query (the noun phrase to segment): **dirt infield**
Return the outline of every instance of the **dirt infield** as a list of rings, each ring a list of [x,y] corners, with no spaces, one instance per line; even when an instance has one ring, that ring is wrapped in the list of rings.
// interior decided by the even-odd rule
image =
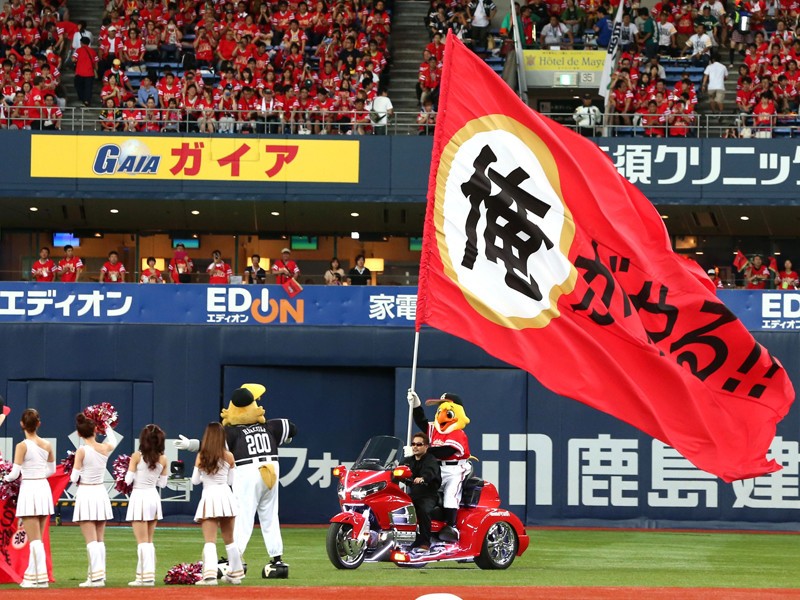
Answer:
[[[792,598],[800,599],[800,590],[778,589],[688,588],[578,587],[458,587],[452,588],[414,587],[285,587],[264,585],[257,587],[242,587],[220,586],[216,588],[190,588],[186,586],[177,586],[139,589],[109,588],[88,590],[80,589],[24,590],[3,590],[3,600],[29,599],[35,597],[63,598],[67,600],[110,600],[143,599],[155,593],[162,600],[203,600],[207,599],[250,600],[254,597],[267,596],[272,600],[342,600],[368,596],[376,600],[414,600],[426,594],[445,593],[452,594],[463,600],[521,600],[526,599],[549,600],[638,600],[644,598],[651,600],[781,600]]]

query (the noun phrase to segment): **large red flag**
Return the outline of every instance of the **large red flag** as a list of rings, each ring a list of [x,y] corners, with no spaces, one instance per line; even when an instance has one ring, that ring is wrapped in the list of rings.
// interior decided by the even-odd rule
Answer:
[[[787,413],[795,394],[785,371],[672,250],[663,222],[650,202],[620,174],[595,144],[527,108],[488,67],[451,34],[447,38],[429,187],[417,307],[417,327],[424,323],[471,341],[500,359],[526,370],[550,389],[618,417],[675,448],[698,467],[729,481],[761,475],[781,468],[765,457],[778,421]]]
[[[29,539],[22,525],[22,520],[15,518],[15,507],[0,499],[0,583],[20,583],[28,565],[29,555]],[[65,474],[62,466],[58,466],[55,474],[48,478],[54,503],[58,501],[69,482],[69,475]],[[51,559],[49,535],[49,519],[42,534],[42,540],[45,547],[48,576],[50,582],[54,582]]]

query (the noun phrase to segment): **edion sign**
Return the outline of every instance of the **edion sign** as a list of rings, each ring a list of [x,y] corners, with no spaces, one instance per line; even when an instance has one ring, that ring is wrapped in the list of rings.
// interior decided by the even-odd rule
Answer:
[[[304,323],[304,300],[300,299],[270,298],[269,289],[261,286],[260,293],[251,294],[250,290],[245,287],[222,286],[218,287],[210,286],[207,291],[206,304],[206,310],[209,315],[231,314],[235,315],[249,314],[248,318],[260,323],[287,323],[291,322]]]
[[[800,293],[794,292],[775,292],[773,293],[764,293],[761,298],[762,304],[762,318],[800,318]]]

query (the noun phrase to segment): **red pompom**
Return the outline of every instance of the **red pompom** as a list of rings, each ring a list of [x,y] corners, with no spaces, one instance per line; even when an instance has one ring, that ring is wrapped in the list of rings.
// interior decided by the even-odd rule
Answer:
[[[10,507],[15,507],[17,503],[22,478],[20,477],[10,482],[5,482],[2,478],[13,470],[13,462],[7,461],[0,458],[0,500],[4,500]]]
[[[62,459],[59,464],[63,467],[63,473],[66,475],[70,475],[74,467],[75,455],[75,451],[68,451],[66,458]]]
[[[130,455],[124,454],[116,458],[112,466],[112,474],[115,480],[115,489],[119,492],[125,495],[130,495],[133,485],[125,482],[126,475],[129,469],[130,459]]]
[[[95,422],[96,426],[96,433],[104,436],[108,427],[115,428],[118,421],[118,414],[115,408],[110,403],[104,402],[98,404],[89,406],[84,409],[83,414],[88,418]]]
[[[202,575],[203,567],[201,562],[196,563],[182,563],[174,566],[168,571],[164,579],[164,583],[168,585],[193,585],[202,579]]]

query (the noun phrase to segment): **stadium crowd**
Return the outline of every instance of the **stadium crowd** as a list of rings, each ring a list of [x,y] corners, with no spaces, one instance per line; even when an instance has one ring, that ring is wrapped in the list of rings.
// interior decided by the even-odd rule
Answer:
[[[305,0],[262,1],[110,0],[94,50],[92,37],[83,24],[60,21],[53,0],[43,0],[22,5],[20,0],[13,0],[0,15],[3,23],[2,42],[7,57],[3,64],[3,103],[0,121],[14,128],[58,129],[65,94],[59,83],[63,57],[76,69],[75,89],[84,107],[94,104],[93,82],[101,81],[99,128],[105,131],[166,131],[312,133],[385,133],[388,102],[382,102],[382,112],[372,111],[372,103],[387,86],[390,67],[391,10],[385,0],[317,1],[311,8]]]
[[[796,124],[800,86],[798,59],[800,55],[800,32],[797,3],[782,0],[730,3],[727,7],[719,0],[704,0],[691,3],[658,2],[651,11],[643,8],[625,15],[621,31],[622,56],[617,71],[613,74],[609,100],[613,125],[640,125],[647,137],[687,137],[695,120],[699,99],[704,95],[709,99],[709,112],[739,114],[739,128],[728,131],[731,135],[770,137],[777,124]],[[613,7],[596,11],[599,16],[592,28],[598,46],[607,45],[614,12]],[[725,105],[725,82],[738,56],[743,62],[739,68],[734,104]],[[674,86],[668,76],[680,72]]]

